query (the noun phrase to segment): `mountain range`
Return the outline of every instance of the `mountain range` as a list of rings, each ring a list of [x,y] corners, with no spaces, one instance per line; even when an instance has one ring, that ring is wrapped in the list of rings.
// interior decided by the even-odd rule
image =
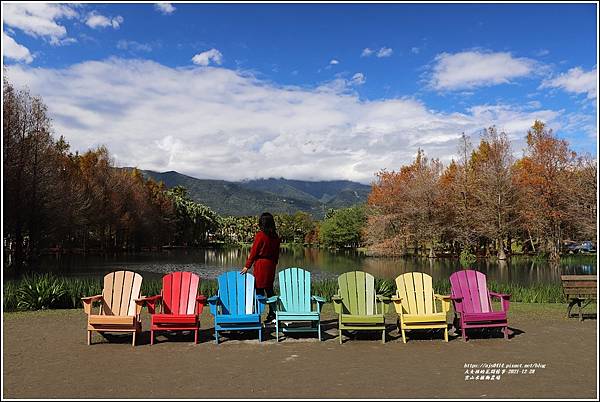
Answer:
[[[292,214],[298,211],[303,211],[309,213],[317,219],[321,219],[329,208],[342,208],[366,202],[371,187],[360,183],[345,180],[323,181],[313,181],[291,180],[283,178],[254,179],[236,182],[220,180],[200,179],[185,175],[175,171],[159,172],[148,170],[139,170],[144,177],[150,177],[157,181],[162,181],[169,188],[177,186],[184,186],[193,200],[208,206],[220,215],[246,216],[259,214],[266,211],[276,214]]]

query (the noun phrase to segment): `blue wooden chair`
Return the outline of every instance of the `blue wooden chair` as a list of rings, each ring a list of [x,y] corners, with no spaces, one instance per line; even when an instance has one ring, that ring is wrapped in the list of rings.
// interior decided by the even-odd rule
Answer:
[[[259,341],[262,341],[262,332],[261,315],[265,307],[266,297],[261,295],[256,295],[254,286],[255,280],[254,276],[248,273],[241,275],[239,271],[229,271],[218,276],[218,295],[208,299],[211,314],[213,314],[215,323],[215,340],[218,345],[219,339],[218,331],[258,330]]]
[[[280,322],[307,322],[307,325],[298,327],[289,326],[281,328],[283,332],[317,332],[319,340],[321,340],[321,327],[320,318],[321,306],[326,301],[322,297],[316,296],[311,296],[311,273],[300,268],[289,268],[279,272],[279,278],[280,294],[267,299],[267,303],[275,303],[276,313],[276,337],[279,342],[279,334]],[[314,301],[316,305],[316,311],[311,307]]]

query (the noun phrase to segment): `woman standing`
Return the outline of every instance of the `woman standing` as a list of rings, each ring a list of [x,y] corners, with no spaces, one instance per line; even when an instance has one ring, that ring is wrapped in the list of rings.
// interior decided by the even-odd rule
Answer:
[[[276,227],[273,215],[269,213],[263,213],[259,219],[259,232],[256,233],[251,250],[243,269],[241,270],[241,274],[245,274],[254,264],[254,272],[256,293],[269,297],[274,295],[273,285],[275,276],[276,266],[278,262],[279,254],[280,239],[277,234]],[[265,322],[270,322],[275,319],[275,313],[269,304],[269,311]]]

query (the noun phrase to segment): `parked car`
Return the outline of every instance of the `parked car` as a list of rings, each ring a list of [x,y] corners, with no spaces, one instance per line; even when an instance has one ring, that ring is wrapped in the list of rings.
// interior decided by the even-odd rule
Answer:
[[[586,252],[596,252],[596,245],[591,241],[584,241],[580,242],[570,242],[566,245],[566,249],[571,252],[575,253]]]

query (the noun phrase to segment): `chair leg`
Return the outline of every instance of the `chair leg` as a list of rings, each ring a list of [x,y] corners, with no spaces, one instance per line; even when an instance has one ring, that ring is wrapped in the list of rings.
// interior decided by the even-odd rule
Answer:
[[[279,321],[280,320],[276,319],[276,342],[279,342]]]
[[[444,330],[444,338],[445,342],[448,342],[448,328],[446,325],[446,328]]]
[[[154,335],[154,330],[151,330],[151,345],[155,344],[154,343],[155,333]]]
[[[262,342],[262,328],[258,330],[258,334],[259,342]]]
[[[215,343],[218,344],[219,342],[219,338],[217,329],[215,329]]]
[[[504,327],[503,329],[504,335],[504,339],[508,340],[509,338],[508,333],[509,335],[508,328],[509,327]]]
[[[579,315],[579,320],[580,322],[583,321],[582,310],[581,300],[578,300],[578,301],[577,305],[578,303]]]
[[[91,345],[91,339],[92,331],[88,330],[87,333],[87,344],[88,346]]]
[[[320,320],[317,322],[318,336],[319,341],[322,341],[321,330],[321,325]]]
[[[567,318],[570,318],[571,316],[571,311],[576,301],[575,300],[571,300],[568,305],[567,310]]]
[[[341,326],[340,324],[338,332],[339,338],[339,343],[341,346],[342,342],[342,331]]]
[[[385,328],[382,332],[382,343],[385,344],[386,337],[385,334],[386,336]]]
[[[404,343],[406,343],[406,336],[405,331],[403,328],[401,331],[403,342]]]
[[[194,332],[195,332],[195,334],[194,343],[197,344],[198,342],[198,336],[199,330],[196,328]]]
[[[132,346],[135,346],[136,344],[136,337],[137,331],[135,331],[133,332],[132,341]]]
[[[467,339],[466,330],[464,327],[462,328],[461,329],[463,341],[465,341],[466,343]]]

